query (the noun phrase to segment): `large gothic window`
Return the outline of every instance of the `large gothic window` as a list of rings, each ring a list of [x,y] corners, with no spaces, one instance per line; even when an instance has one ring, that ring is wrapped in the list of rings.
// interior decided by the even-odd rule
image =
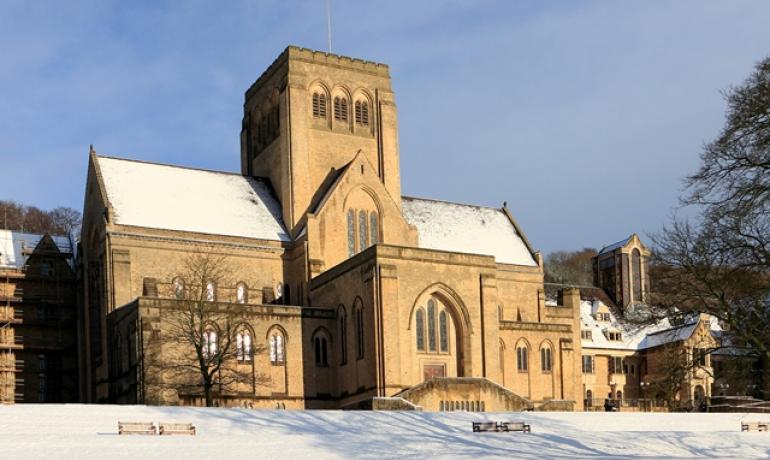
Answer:
[[[431,298],[428,302],[427,314],[428,318],[428,347],[429,351],[436,352],[436,308],[435,301]]]
[[[415,325],[416,335],[416,343],[418,351],[425,351],[425,313],[423,309],[419,308],[416,313]]]
[[[441,311],[439,315],[439,347],[441,352],[448,352],[448,333],[447,316],[446,311]]]
[[[347,228],[348,250],[349,256],[353,256],[356,252],[356,248],[355,217],[355,213],[351,208],[347,214]]]
[[[362,251],[368,247],[367,221],[367,215],[366,211],[362,210],[359,213],[358,227],[359,231],[359,250]]]
[[[643,300],[642,288],[641,259],[641,255],[639,250],[635,248],[632,253],[633,287],[633,300],[637,302],[642,302]]]
[[[379,235],[378,214],[374,211],[370,213],[370,241],[371,245],[376,245],[379,241]]]

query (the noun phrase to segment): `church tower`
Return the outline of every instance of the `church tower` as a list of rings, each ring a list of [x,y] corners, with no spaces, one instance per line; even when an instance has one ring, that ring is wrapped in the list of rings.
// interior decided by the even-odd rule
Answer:
[[[313,211],[342,169],[361,151],[376,170],[378,176],[393,200],[400,206],[401,197],[396,106],[387,65],[289,46],[246,92],[241,135],[241,174],[269,178],[281,202],[284,223],[292,236],[296,236],[305,223],[307,213]]]

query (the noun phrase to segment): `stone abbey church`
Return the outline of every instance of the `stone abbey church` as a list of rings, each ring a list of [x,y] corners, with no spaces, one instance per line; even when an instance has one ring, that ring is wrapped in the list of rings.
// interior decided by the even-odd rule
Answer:
[[[215,353],[217,341],[232,340],[239,349],[229,365],[247,371],[252,381],[214,388],[214,397],[218,406],[304,408],[422,407],[426,410],[582,409],[580,293],[565,289],[558,301],[545,303],[542,256],[535,252],[508,209],[466,205],[401,195],[397,111],[388,66],[289,46],[245,92],[239,174],[121,159],[90,152],[81,239],[83,292],[81,377],[86,401],[155,404],[203,404],[200,388],[170,388],[163,363],[173,354],[194,352],[183,343],[164,342],[168,313],[178,302],[174,295],[190,281],[174,274],[184,259],[195,252],[226,256],[234,277],[232,282],[206,285],[207,301],[227,307],[239,325],[227,339],[214,323],[205,346]]]

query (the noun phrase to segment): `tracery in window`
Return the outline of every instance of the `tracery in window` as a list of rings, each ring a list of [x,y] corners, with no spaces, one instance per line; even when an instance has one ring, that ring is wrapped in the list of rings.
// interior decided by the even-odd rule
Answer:
[[[448,352],[448,335],[447,316],[446,311],[441,311],[439,315],[439,347],[441,352]]]
[[[364,249],[368,247],[367,221],[367,216],[366,211],[362,210],[359,213],[358,227],[359,231],[359,251],[363,251]]]
[[[356,253],[356,246],[355,221],[355,212],[351,209],[349,209],[347,215],[347,228],[348,248],[348,252],[351,257]]]
[[[431,298],[428,302],[427,312],[428,322],[428,347],[429,351],[434,352],[436,351],[436,308],[435,301]]]
[[[417,351],[425,351],[425,313],[423,309],[419,308],[416,313],[415,321],[416,339]]]
[[[379,241],[379,235],[378,214],[372,210],[370,213],[370,241],[371,245],[376,245]]]

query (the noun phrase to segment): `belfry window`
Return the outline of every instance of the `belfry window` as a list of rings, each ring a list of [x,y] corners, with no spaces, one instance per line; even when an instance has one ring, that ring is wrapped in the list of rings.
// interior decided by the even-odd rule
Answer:
[[[355,218],[355,213],[351,208],[347,214],[347,228],[348,250],[349,256],[352,257],[356,252],[356,247]]]
[[[355,120],[356,124],[364,126],[369,126],[369,109],[368,102],[358,100],[355,104]]]
[[[326,94],[317,92],[313,94],[312,103],[312,108],[313,116],[317,118],[327,118],[326,100]]]
[[[346,122],[348,121],[348,102],[346,98],[338,96],[334,98],[334,120]]]

